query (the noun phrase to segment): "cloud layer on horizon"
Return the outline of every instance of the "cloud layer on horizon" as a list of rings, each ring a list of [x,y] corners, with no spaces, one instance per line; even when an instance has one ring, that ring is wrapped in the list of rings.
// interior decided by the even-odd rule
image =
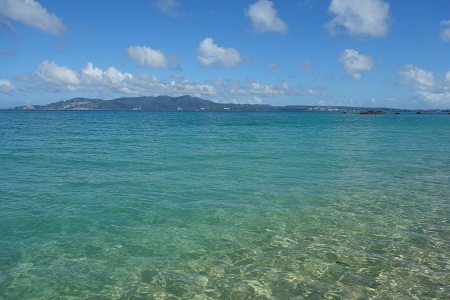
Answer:
[[[59,65],[53,61],[43,61],[32,75],[33,81],[28,80],[26,83],[31,84],[35,83],[41,90],[57,92],[96,92],[100,94],[117,93],[121,94],[138,95],[150,94],[157,95],[165,94],[166,95],[176,96],[188,94],[200,97],[215,97],[232,98],[237,95],[248,96],[268,97],[276,95],[283,95],[294,94],[294,91],[289,87],[287,83],[283,83],[279,86],[262,84],[254,80],[250,80],[243,84],[217,79],[212,82],[200,83],[193,82],[180,76],[169,82],[159,78],[143,73],[136,75],[129,73],[120,71],[114,67],[103,70],[88,62],[80,72],[73,70],[68,67]],[[4,81],[5,86],[4,89],[8,89],[9,81]]]
[[[432,72],[422,69],[410,64],[408,64],[400,68],[398,71],[399,74],[403,83],[409,83],[413,85],[417,90],[414,98],[433,104],[442,105],[446,105],[450,104],[450,71],[446,71],[445,77],[440,80],[436,80],[434,75]]]

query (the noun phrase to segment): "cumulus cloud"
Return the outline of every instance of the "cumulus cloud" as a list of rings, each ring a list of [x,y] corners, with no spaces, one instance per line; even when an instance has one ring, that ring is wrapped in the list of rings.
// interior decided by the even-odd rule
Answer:
[[[401,76],[403,81],[412,83],[417,88],[421,90],[425,90],[431,88],[435,85],[435,81],[433,73],[424,70],[416,67],[410,64],[400,67],[399,73]]]
[[[128,94],[133,94],[134,89],[129,85],[133,83],[133,75],[127,72],[123,73],[114,67],[110,67],[105,71],[99,68],[94,67],[92,63],[88,62],[79,75],[81,83],[81,87],[93,87],[97,86],[106,91],[116,91]]]
[[[382,0],[332,0],[328,10],[331,14],[335,15],[333,20],[326,24],[326,26],[331,33],[335,33],[340,26],[346,28],[351,35],[371,36],[380,37],[384,36],[388,33],[389,27],[389,4]]]
[[[406,83],[410,83],[417,89],[416,93],[414,97],[420,100],[423,100],[433,105],[437,106],[450,105],[450,72],[446,72],[444,79],[437,80],[432,72],[421,69],[410,64],[408,64],[399,69],[399,73],[403,82]]]
[[[4,79],[0,79],[0,92],[7,93],[13,92],[15,89],[15,88],[11,83],[9,80]]]
[[[288,31],[288,26],[283,20],[278,17],[276,9],[273,6],[273,2],[268,0],[260,0],[249,6],[249,8],[244,13],[251,19],[252,25],[255,30],[260,33],[267,32],[273,32],[284,33]]]
[[[226,48],[220,47],[216,44],[212,38],[205,38],[199,45],[198,51],[199,55],[197,57],[200,62],[203,66],[208,66],[212,64],[217,63],[225,67],[233,67],[237,65],[241,61],[241,57],[239,52],[233,48]]]
[[[33,0],[0,0],[0,15],[7,19],[20,22],[30,26],[35,27],[43,31],[53,35],[60,36],[68,31],[60,19],[54,14],[50,13],[39,3]],[[9,22],[2,22],[5,24],[9,24]]]
[[[170,16],[174,17],[178,15],[178,9],[180,5],[180,2],[177,0],[158,0],[156,3],[156,5],[160,11],[169,16]]]
[[[58,65],[54,62],[45,61],[40,64],[38,68],[35,72],[35,75],[45,82],[53,86],[61,88],[64,87],[70,90],[74,90],[76,86],[80,85],[80,80],[78,74],[74,71],[67,67]]]
[[[450,20],[445,20],[447,21],[442,21],[440,24],[442,28],[441,33],[440,35],[442,40],[445,42],[450,42]]]
[[[348,75],[353,79],[357,81],[361,79],[362,75],[358,72],[365,71],[369,71],[373,68],[374,64],[372,58],[366,55],[360,54],[356,50],[352,49],[345,49],[345,51],[339,55],[339,62],[345,69]]]
[[[153,49],[149,47],[139,46],[128,47],[126,51],[128,56],[128,57],[134,61],[138,64],[145,67],[152,68],[161,68],[168,67],[169,62],[165,55],[161,51]]]

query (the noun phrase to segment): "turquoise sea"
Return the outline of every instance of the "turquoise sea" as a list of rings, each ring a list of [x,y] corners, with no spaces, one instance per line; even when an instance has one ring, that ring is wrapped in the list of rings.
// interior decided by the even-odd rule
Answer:
[[[212,112],[0,111],[0,299],[450,299],[450,115],[441,113],[365,115],[324,112],[260,112],[254,113]]]

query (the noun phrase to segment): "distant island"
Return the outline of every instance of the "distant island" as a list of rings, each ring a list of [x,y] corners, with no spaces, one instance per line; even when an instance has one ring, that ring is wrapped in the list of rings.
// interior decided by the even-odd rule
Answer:
[[[225,103],[219,103],[192,96],[187,95],[178,97],[164,96],[123,97],[110,100],[83,98],[75,98],[68,100],[56,102],[45,105],[30,105],[14,107],[6,110],[99,110],[132,111],[250,111],[335,111],[344,113],[349,112],[356,112],[362,114],[382,114],[386,112],[394,112],[409,111],[401,109],[379,108],[375,110],[372,108],[356,107],[338,106],[315,106],[297,105],[275,106],[264,104],[247,104]]]

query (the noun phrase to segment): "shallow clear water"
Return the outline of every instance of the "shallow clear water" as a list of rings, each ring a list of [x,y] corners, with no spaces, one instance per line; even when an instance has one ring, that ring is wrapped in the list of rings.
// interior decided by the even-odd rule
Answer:
[[[450,292],[450,117],[444,114],[363,115],[330,113],[259,113],[56,112],[22,112],[0,111],[0,299],[11,299],[446,299]]]

